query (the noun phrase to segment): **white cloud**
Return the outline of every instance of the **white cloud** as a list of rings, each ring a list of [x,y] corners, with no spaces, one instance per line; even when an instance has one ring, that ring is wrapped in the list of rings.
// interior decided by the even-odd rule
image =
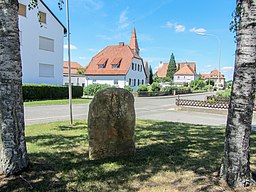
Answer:
[[[225,66],[221,68],[223,71],[233,71],[234,68],[231,66]]]
[[[125,29],[125,28],[129,27],[130,24],[129,21],[127,14],[127,10],[129,9],[126,9],[122,11],[119,17],[119,28],[121,29]]]
[[[73,50],[77,50],[78,48],[74,45],[70,45],[70,49]],[[64,45],[64,49],[68,49],[68,45]]]
[[[188,31],[199,34],[203,34],[206,33],[206,29],[202,28],[195,28],[195,27],[191,29]]]
[[[89,48],[88,50],[91,52],[95,52],[98,51],[94,48]]]
[[[165,27],[171,29],[175,29],[176,32],[184,32],[186,28],[184,25],[179,24],[175,23],[171,23],[170,21],[167,21],[165,25]]]
[[[210,64],[205,67],[207,68],[211,68],[213,66]]]
[[[86,60],[88,58],[86,57],[81,56],[77,58],[81,60]]]
[[[98,10],[102,8],[103,6],[103,1],[99,0],[80,0],[80,3],[82,3],[84,7],[88,10]]]

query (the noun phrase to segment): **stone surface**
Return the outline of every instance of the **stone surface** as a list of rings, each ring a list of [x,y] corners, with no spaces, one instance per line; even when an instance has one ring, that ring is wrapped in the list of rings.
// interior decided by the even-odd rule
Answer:
[[[109,88],[100,91],[96,94],[92,102],[90,103],[88,119],[89,145],[89,159],[100,159],[108,157],[127,156],[134,155],[135,151],[135,141],[134,137],[135,119],[134,99],[132,94],[128,91],[123,89],[115,88]]]

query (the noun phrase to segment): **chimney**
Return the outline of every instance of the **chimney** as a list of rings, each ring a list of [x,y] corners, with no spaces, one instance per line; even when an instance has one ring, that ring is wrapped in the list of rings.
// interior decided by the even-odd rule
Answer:
[[[124,46],[124,42],[119,42],[119,46]]]

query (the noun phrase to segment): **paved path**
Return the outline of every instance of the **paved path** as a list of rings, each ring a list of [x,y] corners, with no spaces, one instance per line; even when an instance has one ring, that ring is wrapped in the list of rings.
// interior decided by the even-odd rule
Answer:
[[[226,125],[226,115],[207,113],[196,112],[176,111],[175,108],[175,100],[178,96],[164,96],[160,97],[135,97],[135,103],[136,117],[139,119],[164,120],[165,121],[182,122],[187,123],[209,125]],[[25,121],[26,125],[59,121],[69,120],[69,114],[68,105],[52,105],[50,106],[41,106],[25,107]],[[89,104],[73,104],[73,119],[87,119]],[[210,93],[206,94],[182,95],[181,97],[189,99],[204,99]]]

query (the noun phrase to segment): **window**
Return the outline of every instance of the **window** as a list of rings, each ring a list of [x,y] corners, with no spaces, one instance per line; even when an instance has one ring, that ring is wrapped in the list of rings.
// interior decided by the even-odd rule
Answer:
[[[142,84],[144,84],[144,80],[142,80]]]
[[[42,23],[46,24],[46,13],[39,11],[39,22]]]
[[[134,70],[134,63],[132,63],[132,70]]]
[[[82,87],[86,86],[85,85],[85,83],[82,83]]]
[[[136,72],[137,65],[136,63],[134,69]]]
[[[19,3],[19,6],[18,13],[21,17],[22,16],[26,17],[26,5]]]
[[[79,78],[77,78],[77,86],[79,86]]]
[[[137,83],[138,87],[140,84],[140,80],[138,78],[138,85]]]
[[[131,86],[132,85],[132,81],[130,77],[129,79],[129,85]]]
[[[39,49],[49,51],[54,52],[54,40],[52,39],[40,36],[39,37]]]
[[[119,64],[112,64],[112,69],[114,69],[119,68]]]
[[[94,84],[96,84],[96,80],[95,79],[91,82]]]
[[[118,85],[118,80],[115,79],[114,81],[114,85]]]
[[[132,86],[136,86],[136,79],[134,79],[134,85]]]
[[[105,68],[105,64],[99,64],[98,67],[98,69],[103,68]]]
[[[42,77],[54,77],[54,65],[50,64],[39,64],[39,76]]]

